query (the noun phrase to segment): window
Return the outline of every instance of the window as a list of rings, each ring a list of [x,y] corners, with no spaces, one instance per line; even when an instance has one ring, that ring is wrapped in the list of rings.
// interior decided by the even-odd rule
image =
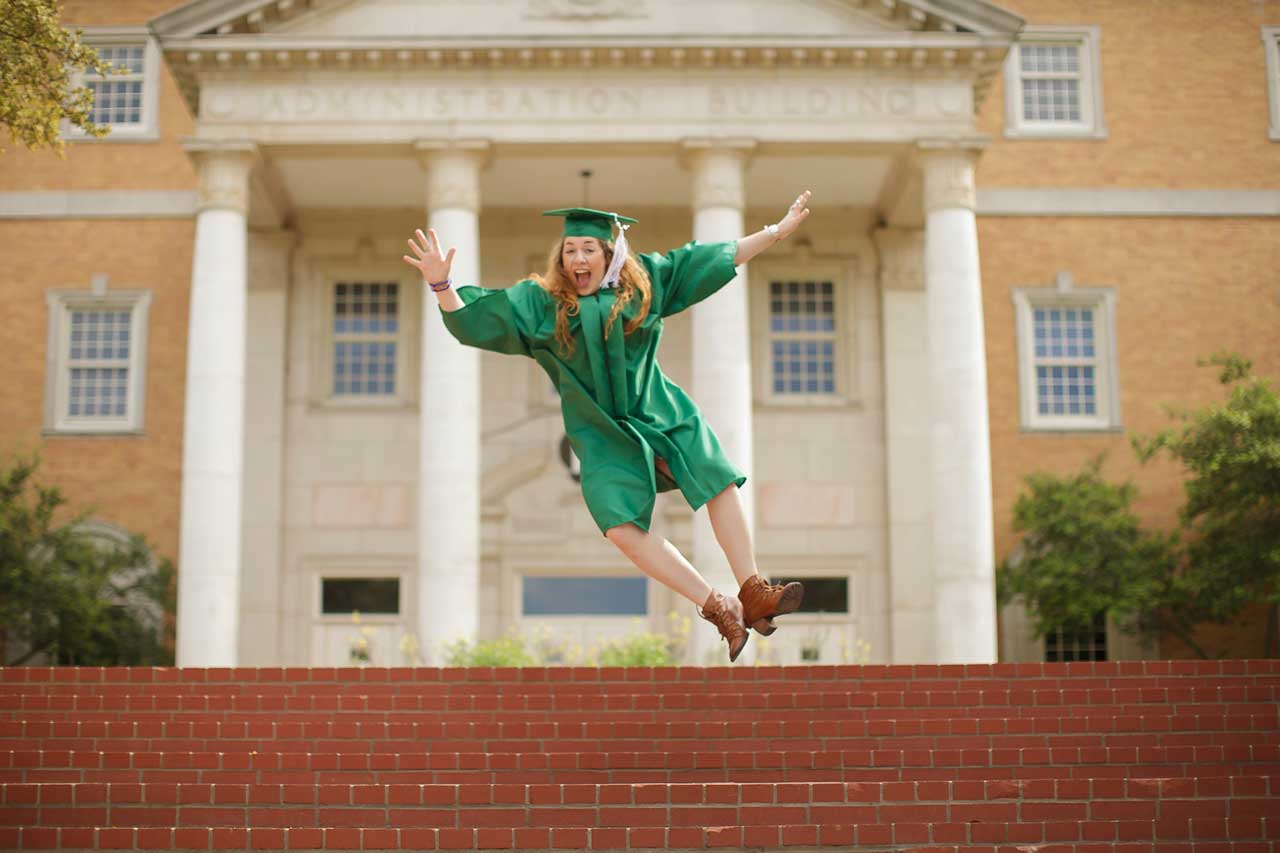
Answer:
[[[646,579],[634,577],[583,577],[524,576],[523,580],[522,611],[525,616],[591,615],[596,616],[645,616],[648,612]]]
[[[1280,142],[1280,26],[1262,28],[1268,85],[1270,118],[1269,135],[1271,140]]]
[[[820,577],[772,576],[768,578],[769,583],[783,585],[795,581],[802,583],[804,587],[804,597],[797,613],[831,613],[846,614],[850,613],[849,602],[849,577]]]
[[[90,116],[92,122],[110,126],[110,134],[104,139],[133,140],[158,138],[157,118],[160,56],[155,43],[146,28],[86,28],[84,41],[97,50],[102,60],[111,64],[117,73],[105,75],[81,72],[75,82],[88,88],[95,94]],[[69,126],[65,136],[72,139],[90,140],[94,139]]]
[[[770,382],[774,395],[834,394],[836,389],[835,369],[836,333],[833,281],[772,281],[769,285],[769,318]]]
[[[856,260],[833,260],[814,256],[809,246],[800,243],[793,258],[777,261],[752,261],[749,312],[752,326],[751,366],[755,405],[804,408],[846,406],[857,402],[860,382],[853,355],[857,350],[857,325],[861,316],[869,316],[869,306],[857,300],[865,297],[853,283],[859,280]]]
[[[336,578],[326,577],[321,580],[322,615],[346,615],[356,612],[362,614],[396,615],[400,613],[400,581],[398,577],[378,578]]]
[[[1006,59],[1006,136],[1029,138],[1075,137],[1102,138],[1107,135],[1103,118],[1098,27],[1086,28],[1042,28],[1024,31]]]
[[[49,294],[48,374],[46,392],[46,429],[59,432],[140,432],[143,422],[147,316],[151,294],[144,292],[107,293],[104,284],[99,293],[55,292]]]
[[[1107,661],[1107,622],[1105,613],[1099,613],[1095,617],[1092,625],[1081,631],[1066,631],[1059,629],[1049,632],[1044,639],[1044,662]]]
[[[1019,357],[1020,407],[1024,429],[1082,430],[1118,428],[1120,423],[1114,338],[1114,291],[1107,289],[1075,289],[1069,274],[1062,273],[1053,289],[1016,289],[1014,295]]]
[[[361,398],[393,397],[399,393],[400,333],[400,290],[398,282],[336,282],[332,288],[333,321],[332,370],[331,392],[334,397]]]

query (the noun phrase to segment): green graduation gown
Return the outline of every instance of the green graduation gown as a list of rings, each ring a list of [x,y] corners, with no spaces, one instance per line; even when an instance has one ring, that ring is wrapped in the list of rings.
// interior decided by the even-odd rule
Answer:
[[[461,343],[501,353],[530,356],[538,362],[559,392],[566,433],[580,464],[582,492],[589,511],[602,532],[629,521],[648,531],[657,492],[678,488],[695,511],[730,484],[741,486],[747,478],[727,460],[717,439],[690,397],[661,372],[656,357],[664,319],[710,296],[735,276],[736,242],[705,244],[694,242],[665,254],[637,254],[653,286],[650,310],[640,327],[624,338],[623,325],[636,315],[638,299],[625,306],[606,340],[604,331],[616,294],[609,288],[579,299],[580,313],[568,319],[575,353],[565,358],[555,339],[556,302],[536,281],[524,280],[508,288],[459,287],[457,291],[465,306],[453,312],[442,312],[446,328]],[[655,469],[655,457],[666,461],[674,481]]]

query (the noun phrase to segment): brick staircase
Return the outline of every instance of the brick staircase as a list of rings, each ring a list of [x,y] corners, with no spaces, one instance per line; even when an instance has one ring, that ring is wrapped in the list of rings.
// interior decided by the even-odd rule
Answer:
[[[1280,661],[1146,662],[1133,663],[629,669],[0,669],[0,849],[285,850],[817,849],[1128,850],[1249,852],[1280,850]]]

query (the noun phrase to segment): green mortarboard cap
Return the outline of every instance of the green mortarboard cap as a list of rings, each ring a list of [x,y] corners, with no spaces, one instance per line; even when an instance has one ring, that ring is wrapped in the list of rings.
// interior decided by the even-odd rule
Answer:
[[[634,224],[637,220],[614,213],[584,208],[568,208],[543,212],[543,216],[563,216],[565,220],[562,237],[572,236],[593,237],[603,241],[612,240],[612,226],[616,220],[621,223]]]

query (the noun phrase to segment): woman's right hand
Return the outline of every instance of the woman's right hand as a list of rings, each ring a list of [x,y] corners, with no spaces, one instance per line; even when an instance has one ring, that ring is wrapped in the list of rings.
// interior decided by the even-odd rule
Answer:
[[[449,278],[450,270],[456,247],[451,247],[446,255],[442,255],[438,238],[434,229],[428,229],[426,236],[419,228],[415,232],[417,240],[410,238],[408,244],[416,257],[402,256],[405,261],[419,270],[425,282],[429,284],[442,282]]]

